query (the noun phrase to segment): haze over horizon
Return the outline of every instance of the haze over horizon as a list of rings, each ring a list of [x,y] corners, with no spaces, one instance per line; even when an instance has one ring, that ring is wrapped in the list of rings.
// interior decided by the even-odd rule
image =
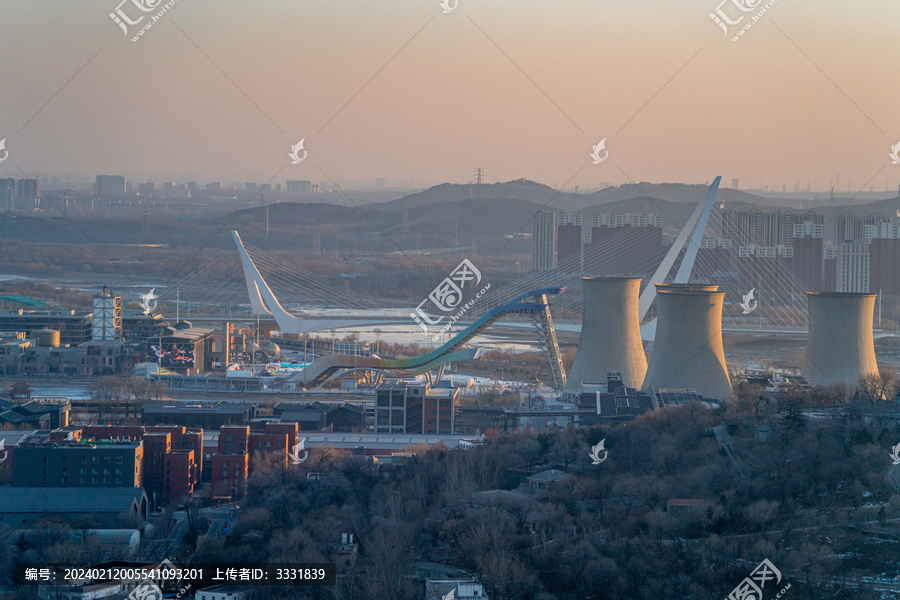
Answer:
[[[816,5],[780,0],[735,44],[709,17],[717,2],[698,1],[650,7],[573,1],[520,3],[459,0],[458,8],[444,15],[438,2],[298,3],[275,0],[260,6],[228,0],[211,3],[180,0],[135,44],[109,17],[117,1],[84,5],[46,0],[39,10],[25,0],[8,0],[0,10],[0,45],[5,55],[22,57],[1,63],[0,132],[11,157],[0,166],[0,178],[39,173],[125,174],[134,182],[146,179],[257,181],[300,179],[363,182],[385,177],[389,186],[425,187],[443,182],[465,183],[483,166],[488,183],[525,178],[555,186],[595,188],[603,181],[618,185],[632,181],[705,183],[721,173],[724,185],[739,177],[742,188],[785,185],[824,190],[840,181],[839,191],[897,189],[900,170],[887,155],[900,138],[900,119],[891,103],[900,75],[892,63],[899,43],[893,25],[900,17],[900,5],[884,0],[856,6],[831,0]],[[292,165],[287,152],[303,137],[309,156],[302,164]],[[604,137],[610,154],[603,164],[593,165],[588,152]]]

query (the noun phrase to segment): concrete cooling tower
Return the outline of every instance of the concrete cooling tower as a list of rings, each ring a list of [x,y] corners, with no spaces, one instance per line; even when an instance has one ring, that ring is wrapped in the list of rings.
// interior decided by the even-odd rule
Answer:
[[[660,388],[693,388],[702,396],[726,400],[733,393],[724,356],[722,337],[722,315],[724,292],[718,292],[718,285],[684,284],[657,284],[658,315],[656,337],[643,389],[649,391]]]
[[[874,347],[873,323],[876,294],[826,292],[807,293],[809,318],[809,339],[802,374],[815,385],[826,386],[842,382],[856,385],[863,376],[878,372]]]
[[[607,373],[613,371],[621,373],[624,384],[629,387],[640,388],[647,370],[647,363],[641,339],[638,303],[641,278],[598,278],[584,277],[583,281],[584,299],[584,317],[576,356],[568,378],[567,391],[577,393],[582,383],[607,383]]]

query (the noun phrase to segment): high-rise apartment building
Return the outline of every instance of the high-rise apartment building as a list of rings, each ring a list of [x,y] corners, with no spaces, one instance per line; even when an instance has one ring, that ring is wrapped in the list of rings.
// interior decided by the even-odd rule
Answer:
[[[37,179],[20,179],[16,181],[16,206],[21,210],[30,210],[39,204],[39,189]]]
[[[286,193],[290,195],[309,195],[311,191],[311,182],[304,180],[286,181]]]
[[[733,240],[736,246],[749,246],[753,245],[771,247],[782,245],[789,246],[793,243],[795,225],[805,223],[820,224],[824,222],[823,216],[811,211],[804,213],[795,213],[791,210],[787,209],[768,212],[753,208],[741,211],[728,208],[723,212],[723,229],[722,236]]]
[[[824,224],[807,221],[793,226],[793,257],[790,262],[792,270],[810,292],[824,291],[824,241],[823,237],[824,229]]]
[[[557,218],[557,265],[567,267],[566,271],[574,271],[579,269],[581,263],[570,259],[581,256],[582,248],[582,216],[580,212],[566,213],[560,212]]]
[[[900,224],[884,222],[876,225],[867,225],[865,235],[869,243],[869,272],[870,276],[869,287],[869,292],[890,295],[900,295],[900,251]]]
[[[880,223],[890,221],[887,217],[876,215],[859,216],[845,213],[840,213],[834,220],[834,240],[835,244],[866,239],[866,226],[878,226]]]
[[[11,211],[15,209],[16,187],[15,179],[11,178],[6,179],[0,179],[0,211]]]
[[[650,272],[658,265],[665,251],[662,234],[662,214],[625,213],[609,214],[593,214],[591,219],[590,240],[584,251],[585,257],[584,262],[591,265],[593,273],[603,276],[637,275]]]
[[[156,184],[153,182],[146,182],[144,183],[140,183],[138,187],[139,191],[139,195],[144,196],[152,196],[156,194]]]
[[[867,242],[861,241],[859,242],[844,242],[838,246],[836,265],[836,291],[840,292],[869,293],[870,265],[870,256]]]
[[[94,193],[99,196],[104,197],[110,197],[119,198],[124,197],[126,190],[126,180],[124,176],[101,175],[97,175],[94,186]]]
[[[533,221],[532,250],[532,270],[537,271],[549,270],[555,268],[557,264],[557,218],[555,212],[542,210],[535,215]]]

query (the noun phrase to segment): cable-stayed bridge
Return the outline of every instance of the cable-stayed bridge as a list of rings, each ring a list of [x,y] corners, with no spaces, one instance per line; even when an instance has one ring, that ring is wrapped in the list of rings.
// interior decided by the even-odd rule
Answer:
[[[672,244],[656,246],[637,243],[626,237],[614,238],[608,243],[582,245],[582,253],[565,258],[552,270],[527,273],[509,285],[494,287],[465,314],[465,321],[472,322],[529,291],[549,287],[566,287],[569,293],[554,297],[550,309],[560,329],[579,331],[583,308],[581,276],[637,276],[644,280],[640,304],[644,339],[652,339],[654,330],[653,312],[654,282],[708,282],[718,284],[727,297],[723,318],[725,331],[788,333],[800,333],[806,331],[806,287],[800,279],[779,260],[741,260],[739,266],[724,258],[734,253],[723,247],[724,203],[717,200],[718,177],[704,202],[677,208],[680,214],[668,214],[660,210],[665,230],[675,233]],[[309,274],[267,252],[245,244],[233,233],[238,252],[217,258],[212,264],[204,264],[161,294],[160,303],[170,315],[178,310],[182,316],[203,314],[248,321],[261,317],[275,319],[286,334],[364,326],[411,324],[414,307],[386,308],[374,299]],[[516,319],[531,320],[526,316],[509,315],[502,324],[516,325]],[[751,312],[740,305],[752,290]]]

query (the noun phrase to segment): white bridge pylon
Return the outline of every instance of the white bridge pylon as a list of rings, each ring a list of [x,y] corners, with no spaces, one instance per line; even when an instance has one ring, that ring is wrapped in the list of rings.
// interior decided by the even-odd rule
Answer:
[[[687,239],[690,235],[690,241],[673,283],[688,283],[702,240],[721,180],[721,176],[717,176],[712,185],[706,203],[697,205],[687,222],[639,298],[639,317],[642,322],[647,314],[656,296],[656,284],[664,282]],[[641,326],[641,338],[646,341],[653,341],[655,337],[657,321],[655,318]]]
[[[363,320],[311,320],[305,321],[289,313],[280,303],[262,276],[247,252],[237,231],[233,230],[232,234],[240,255],[251,306],[254,314],[274,318],[282,332],[288,334],[300,334],[308,332],[364,326],[397,324],[397,319]]]
[[[232,230],[232,235],[239,251],[251,306],[254,314],[273,318],[283,333],[294,334],[367,325],[386,325],[397,324],[397,319],[363,320],[304,321],[288,312],[280,303],[248,254],[237,231]],[[705,204],[698,204],[639,298],[639,319],[644,320],[656,296],[655,284],[664,282],[689,237],[690,240],[674,279],[674,283],[687,283],[696,259],[721,180],[721,176],[716,176]],[[642,340],[651,341],[655,339],[656,319],[641,325]]]

